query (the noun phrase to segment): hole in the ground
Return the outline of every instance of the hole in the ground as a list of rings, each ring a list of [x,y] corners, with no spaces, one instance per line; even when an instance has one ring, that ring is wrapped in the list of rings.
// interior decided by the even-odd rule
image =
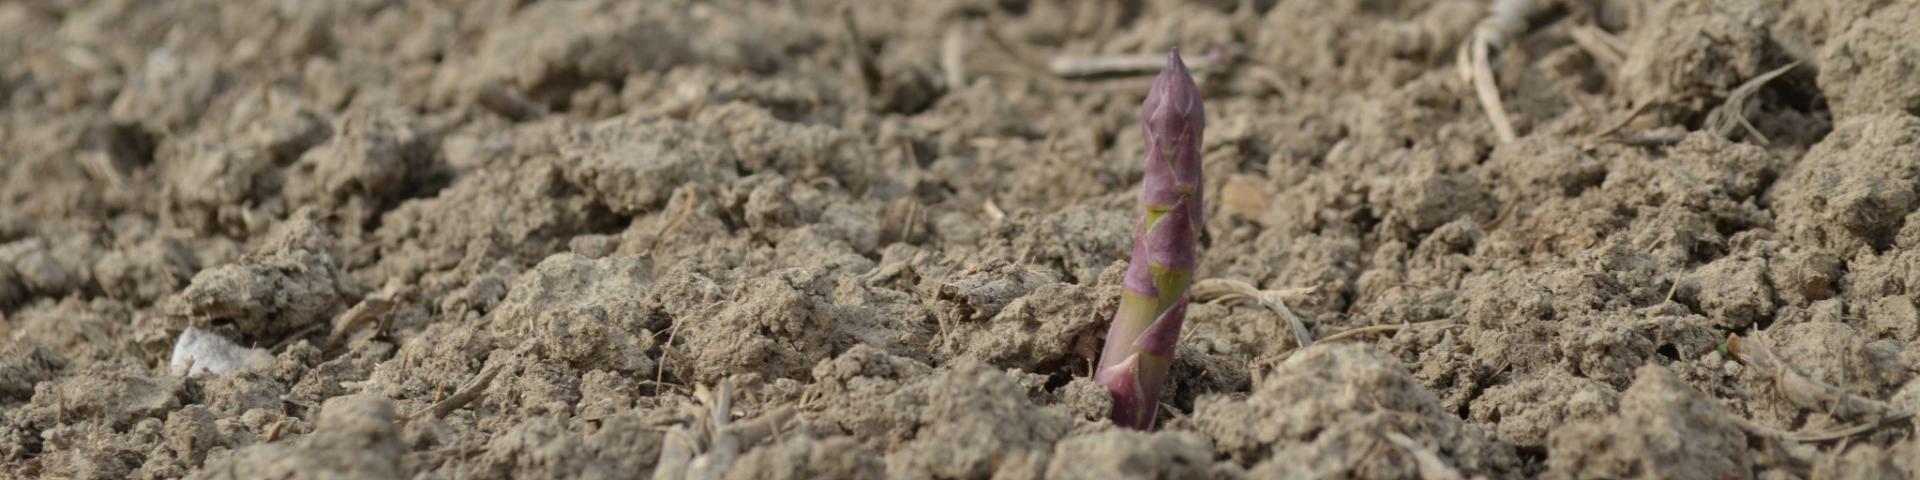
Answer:
[[[107,173],[124,177],[153,163],[157,144],[157,136],[136,124],[97,124],[87,129],[83,135],[81,148],[95,152],[106,160],[104,165],[93,165],[112,171]]]
[[[1676,346],[1670,343],[1660,345],[1656,350],[1656,353],[1667,359],[1670,362],[1676,362],[1681,360],[1679,352]]]
[[[1752,101],[1755,105],[1748,120],[1775,145],[1791,145],[1806,146],[1819,142],[1833,129],[1833,121],[1827,99],[1818,87],[1815,69],[1802,66],[1791,71],[1767,84]]]
[[[594,80],[573,69],[567,69],[548,76],[526,92],[526,96],[530,99],[546,106],[551,112],[564,112],[568,111],[572,98],[576,92],[593,84]]]

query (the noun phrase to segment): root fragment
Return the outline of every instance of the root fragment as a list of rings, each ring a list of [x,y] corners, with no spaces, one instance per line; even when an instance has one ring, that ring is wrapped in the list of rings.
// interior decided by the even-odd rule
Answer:
[[[1363,336],[1395,333],[1405,330],[1432,327],[1454,328],[1461,325],[1450,319],[1443,319],[1424,322],[1370,326],[1351,329],[1320,339],[1317,343],[1329,343],[1349,340]],[[1296,348],[1276,355],[1256,360],[1252,364],[1257,368],[1264,368],[1280,363],[1301,349]]]
[[[1831,415],[1837,418],[1885,418],[1895,412],[1894,408],[1885,402],[1856,396],[1838,387],[1821,382],[1797,372],[1774,352],[1764,333],[1754,333],[1747,339],[1742,339],[1737,335],[1730,335],[1727,341],[1727,352],[1737,360],[1769,376],[1779,392],[1795,405],[1806,409]]]
[[[1214,278],[1199,281],[1189,290],[1196,301],[1217,304],[1231,302],[1252,302],[1268,308],[1287,321],[1295,339],[1297,348],[1303,348],[1311,345],[1314,341],[1305,325],[1291,310],[1286,304],[1286,298],[1296,298],[1316,291],[1318,287],[1308,287],[1280,290],[1261,290],[1242,280]]]
[[[941,63],[942,71],[950,91],[956,91],[965,89],[967,85],[967,74],[965,66],[967,48],[967,38],[963,26],[955,25],[946,30],[942,39],[941,52]]]
[[[1418,470],[1423,478],[1449,480],[1458,480],[1466,478],[1456,469],[1449,465],[1436,453],[1431,450],[1421,446],[1415,441],[1403,434],[1395,432],[1388,432],[1386,436],[1392,443],[1408,452],[1415,459]]]
[[[1518,138],[1501,99],[1491,66],[1492,50],[1525,33],[1527,26],[1527,18],[1539,7],[1534,0],[1497,0],[1492,4],[1488,17],[1475,27],[1467,42],[1460,47],[1456,62],[1461,78],[1472,85],[1482,107],[1494,129],[1500,143],[1510,143]]]
[[[1501,143],[1509,143],[1515,141],[1517,137],[1499,94],[1490,65],[1489,55],[1490,45],[1484,38],[1477,36],[1462,48],[1461,57],[1466,60],[1469,67],[1468,75],[1474,88],[1476,95],[1498,138]]]
[[[497,376],[506,362],[500,362],[487,365],[481,372],[464,384],[453,394],[423,409],[406,416],[407,420],[417,419],[429,414],[436,418],[441,418],[455,410],[463,407],[480,396]]]
[[[382,299],[367,299],[336,318],[333,323],[332,330],[325,344],[324,351],[335,352],[344,347],[352,334],[363,327],[371,325],[376,326],[376,332],[384,332],[391,321],[391,314],[398,305],[394,302]]]
[[[667,432],[667,442],[661,449],[653,477],[661,479],[716,479],[729,470],[737,457],[754,446],[774,437],[787,430],[787,425],[797,414],[792,406],[781,407],[758,417],[738,423],[731,422],[732,378],[723,380],[711,390],[699,385],[694,394],[705,411],[700,414],[701,418],[688,425],[676,426]]]
[[[1589,136],[1582,144],[1582,150],[1589,151],[1596,147],[1602,139],[1615,133],[1624,128],[1645,112],[1648,107],[1654,103],[1649,101],[1639,103],[1622,118],[1600,131]]]
[[[1004,212],[992,199],[987,199],[983,205],[983,211],[987,216],[990,221],[996,224],[1004,220],[1007,216]]]
[[[1775,353],[1763,334],[1756,332],[1746,339],[1730,334],[1726,344],[1727,352],[1736,360],[1769,376],[1780,393],[1796,406],[1840,418],[1868,418],[1872,419],[1860,424],[1821,432],[1786,432],[1742,418],[1736,417],[1742,428],[1755,436],[1786,443],[1818,443],[1845,440],[1892,425],[1900,424],[1914,418],[1916,412],[1900,410],[1882,401],[1856,396],[1841,389],[1800,374]]]
[[[669,236],[676,232],[679,227],[685,223],[690,216],[698,207],[700,198],[693,185],[688,185],[678,190],[681,198],[681,207],[669,221],[658,229],[652,243],[649,248],[649,257],[658,258],[662,250],[670,244]]]
[[[1594,58],[1601,66],[1611,71],[1615,70],[1625,63],[1625,59],[1627,48],[1619,38],[1597,27],[1590,25],[1584,25],[1574,28],[1569,32],[1569,36],[1577,46]]]

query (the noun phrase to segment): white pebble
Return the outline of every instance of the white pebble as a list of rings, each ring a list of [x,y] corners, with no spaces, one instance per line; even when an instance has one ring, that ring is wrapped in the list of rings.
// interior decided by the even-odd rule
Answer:
[[[274,358],[264,349],[243,347],[215,333],[188,326],[179,337],[174,347],[170,361],[170,370],[173,375],[195,375],[205,373],[220,375],[248,365],[269,363]]]

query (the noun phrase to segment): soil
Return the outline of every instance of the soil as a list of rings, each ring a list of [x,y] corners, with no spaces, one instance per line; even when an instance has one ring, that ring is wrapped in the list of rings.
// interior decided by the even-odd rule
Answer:
[[[1912,478],[1919,475],[1920,337],[1920,173],[1920,6],[1885,0],[1540,0],[1524,31],[1495,47],[1492,68],[1519,139],[1501,143],[1455,58],[1489,8],[1477,0],[939,0],[922,2],[513,0],[419,1],[30,0],[0,3],[0,478],[1052,478]],[[1104,419],[1112,400],[1087,375],[1117,301],[1141,170],[1138,110],[1151,70],[1067,77],[1047,70],[1055,56],[1158,55],[1177,45],[1195,67],[1211,113],[1204,147],[1209,211],[1198,275],[1277,291],[1316,339],[1377,326],[1300,349],[1284,316],[1254,301],[1194,304],[1156,433],[1119,430]],[[1767,338],[1783,369],[1755,368],[1728,337]]]

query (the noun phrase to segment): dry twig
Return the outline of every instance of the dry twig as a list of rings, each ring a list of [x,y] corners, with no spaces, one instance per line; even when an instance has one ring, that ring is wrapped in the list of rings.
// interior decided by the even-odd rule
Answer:
[[[694,395],[704,409],[697,420],[687,425],[675,426],[667,432],[667,444],[662,446],[652,478],[692,479],[716,479],[728,471],[739,454],[785,430],[785,426],[797,413],[792,406],[783,406],[753,419],[737,423],[731,422],[733,389],[732,378],[724,379],[712,391],[702,385],[695,390]]]
[[[1477,97],[1490,121],[1500,142],[1509,143],[1517,140],[1517,135],[1505,110],[1490,65],[1490,45],[1484,40],[1476,40],[1463,47],[1461,57],[1470,66],[1469,75]]]
[[[1735,88],[1729,95],[1723,104],[1709,113],[1706,123],[1706,129],[1724,138],[1728,138],[1736,127],[1743,128],[1762,146],[1770,145],[1770,140],[1746,119],[1747,102],[1763,87],[1769,82],[1798,66],[1800,62],[1794,62],[1762,74]]]
[[[1599,64],[1610,72],[1619,68],[1625,63],[1625,53],[1627,49],[1619,38],[1606,31],[1591,25],[1582,25],[1572,29],[1568,34],[1574,43],[1596,60]]]
[[[1389,432],[1385,435],[1392,443],[1408,452],[1415,460],[1416,465],[1421,477],[1428,479],[1457,480],[1466,478],[1458,470],[1449,465],[1434,452],[1422,446],[1403,434],[1396,432]]]
[[[1916,413],[1903,411],[1890,414],[1886,417],[1876,421],[1854,426],[1823,432],[1800,433],[1791,435],[1787,439],[1805,443],[1814,443],[1841,440],[1891,425],[1913,418]]]
[[[1432,326],[1439,326],[1449,328],[1461,326],[1451,319],[1444,319],[1415,323],[1380,325],[1361,327],[1340,332],[1317,341],[1317,343],[1330,343],[1348,340],[1362,336],[1393,333],[1409,329],[1414,329]],[[1267,367],[1283,361],[1300,349],[1292,349],[1273,356],[1253,361],[1256,367]]]
[[[408,420],[416,419],[429,414],[436,418],[440,418],[466,405],[479,397],[496,377],[508,361],[488,364],[474,377],[464,384],[453,394],[423,409],[413,412],[404,418]]]
[[[1166,56],[1162,54],[1102,54],[1098,55],[1063,55],[1054,57],[1048,64],[1048,70],[1054,75],[1067,78],[1075,78],[1123,74],[1131,75],[1136,74],[1143,75],[1157,73],[1166,63]],[[1224,49],[1212,49],[1202,56],[1193,59],[1186,64],[1191,71],[1206,71],[1214,69],[1222,65],[1227,57]]]
[[[1511,143],[1517,136],[1500,97],[1490,63],[1493,48],[1504,44],[1524,33],[1527,27],[1527,19],[1538,7],[1537,2],[1530,0],[1496,0],[1490,8],[1489,16],[1477,25],[1466,43],[1460,47],[1456,61],[1461,77],[1471,84],[1501,143]]]
[[[909,243],[916,243],[926,234],[925,227],[927,212],[913,196],[903,196],[890,203],[886,209],[880,231],[880,244],[887,245],[898,242]]]
[[[991,199],[987,199],[983,205],[983,210],[990,221],[997,224],[1005,219],[1006,215],[1002,209]]]
[[[1624,117],[1607,127],[1589,136],[1582,143],[1582,150],[1592,150],[1598,143],[1603,138],[1613,134],[1630,124],[1643,113],[1649,106],[1656,102],[1641,102],[1629,111]]]
[[[1770,377],[1778,391],[1796,406],[1840,418],[1885,418],[1896,413],[1896,409],[1884,402],[1854,395],[1838,387],[1815,380],[1796,371],[1774,352],[1764,333],[1755,333],[1743,341],[1738,335],[1730,335],[1726,343],[1728,353],[1737,360]]]
[[[691,184],[680,189],[683,200],[682,206],[672,219],[658,230],[649,249],[649,257],[654,258],[659,258],[659,254],[662,248],[669,244],[669,236],[677,230],[690,216],[697,207],[699,202],[698,193]]]
[[[1821,443],[1846,439],[1914,418],[1914,412],[1894,412],[1884,418],[1857,425],[1819,432],[1786,432],[1739,416],[1729,416],[1736,425],[1752,435],[1780,442],[1793,443]]]
[[[669,359],[669,351],[677,334],[679,322],[673,322],[668,329],[668,336],[665,342],[660,345],[661,352],[656,364],[656,374],[653,380],[655,386],[654,395],[658,396],[660,392],[659,386],[664,384],[664,373],[667,369]]]
[[[339,316],[333,323],[333,328],[322,351],[333,352],[343,347],[353,332],[366,325],[384,325],[389,321],[391,312],[398,306],[394,302],[382,299],[367,299]],[[378,328],[375,332],[384,330],[384,328]]]
[[[882,80],[882,73],[875,59],[858,27],[855,17],[854,6],[850,5],[841,10],[841,25],[844,31],[847,45],[852,54],[849,60],[852,64],[851,68],[857,72],[868,92],[878,91]]]
[[[963,25],[956,24],[948,28],[943,36],[941,49],[941,66],[949,91],[956,91],[965,89],[967,85],[967,73],[965,67],[965,60],[967,48],[967,40]]]
[[[1670,131],[1668,132],[1650,132],[1619,139],[1615,142],[1625,145],[1637,147],[1662,147],[1675,145],[1683,141],[1689,133],[1682,131]]]

